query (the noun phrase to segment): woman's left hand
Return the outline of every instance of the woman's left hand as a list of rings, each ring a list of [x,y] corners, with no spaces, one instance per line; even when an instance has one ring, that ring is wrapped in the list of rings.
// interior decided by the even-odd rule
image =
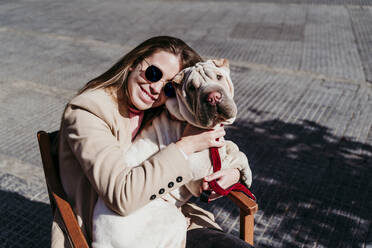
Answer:
[[[217,182],[221,187],[225,189],[231,186],[239,181],[240,177],[240,171],[237,169],[234,168],[230,169],[224,169],[216,172],[208,176],[204,177],[201,189],[204,190],[211,190],[208,183],[209,182],[215,179],[217,180]],[[222,196],[217,194],[213,191],[212,192],[209,199],[214,200]]]

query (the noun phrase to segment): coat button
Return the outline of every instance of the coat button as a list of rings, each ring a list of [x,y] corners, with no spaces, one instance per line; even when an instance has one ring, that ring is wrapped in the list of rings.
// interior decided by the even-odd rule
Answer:
[[[184,179],[180,176],[176,178],[177,183],[178,182],[180,182]]]
[[[150,198],[150,200],[154,200],[156,197],[156,195],[152,195]]]
[[[159,194],[163,194],[165,191],[165,189],[163,188],[159,190]]]
[[[174,183],[173,182],[169,182],[168,184],[168,188],[172,188],[174,185]]]

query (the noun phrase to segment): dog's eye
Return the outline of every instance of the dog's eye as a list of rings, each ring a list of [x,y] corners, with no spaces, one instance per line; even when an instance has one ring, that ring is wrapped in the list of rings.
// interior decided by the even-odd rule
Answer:
[[[193,84],[190,84],[188,87],[188,89],[192,91],[196,89],[195,88]]]
[[[217,75],[217,80],[221,80],[223,76],[221,75]]]

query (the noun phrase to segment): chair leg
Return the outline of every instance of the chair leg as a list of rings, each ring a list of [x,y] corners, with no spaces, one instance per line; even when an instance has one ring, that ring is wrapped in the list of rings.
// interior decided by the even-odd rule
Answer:
[[[254,214],[248,214],[244,211],[241,208],[240,213],[240,238],[247,242],[248,243],[253,246],[254,244]]]

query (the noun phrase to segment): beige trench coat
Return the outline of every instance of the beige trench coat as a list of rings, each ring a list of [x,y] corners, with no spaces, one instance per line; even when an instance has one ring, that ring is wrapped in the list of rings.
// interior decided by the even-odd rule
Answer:
[[[148,203],[153,195],[159,197],[159,189],[164,188],[166,193],[192,180],[192,173],[184,156],[173,143],[143,163],[142,166],[133,168],[124,166],[123,157],[131,144],[130,122],[125,102],[121,91],[117,91],[105,89],[89,90],[75,97],[68,103],[62,118],[60,133],[59,148],[60,177],[65,191],[76,215],[80,226],[89,243],[91,242],[92,226],[92,216],[98,193],[112,210],[121,215],[127,215]],[[190,229],[204,227],[220,228],[215,222],[212,214],[192,204],[187,204],[182,207],[183,214],[192,218]],[[52,227],[52,247],[69,247],[68,241],[60,227],[59,216],[55,216]]]

